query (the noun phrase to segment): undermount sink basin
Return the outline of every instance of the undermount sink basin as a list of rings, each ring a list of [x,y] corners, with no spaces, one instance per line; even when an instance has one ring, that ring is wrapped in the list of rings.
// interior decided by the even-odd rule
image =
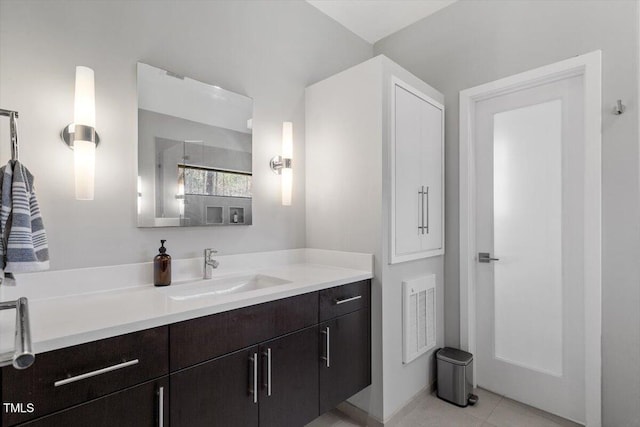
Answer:
[[[189,282],[184,282],[159,289],[170,298],[174,300],[187,300],[215,296],[222,296],[231,294],[235,294],[287,284],[292,282],[286,280],[271,276],[259,274],[247,274],[220,278],[204,279],[196,280]]]

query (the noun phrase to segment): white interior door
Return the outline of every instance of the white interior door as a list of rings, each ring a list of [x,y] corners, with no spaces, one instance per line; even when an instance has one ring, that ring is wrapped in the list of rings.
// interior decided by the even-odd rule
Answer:
[[[585,174],[584,113],[584,76],[574,76],[480,101],[476,104],[474,138],[476,142],[476,252],[489,254],[496,261],[482,262],[478,253],[476,267],[477,385],[522,402],[579,422],[585,422],[585,371],[584,214]]]

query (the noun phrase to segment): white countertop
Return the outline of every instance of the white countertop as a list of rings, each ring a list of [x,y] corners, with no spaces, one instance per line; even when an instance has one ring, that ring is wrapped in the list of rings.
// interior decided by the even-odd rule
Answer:
[[[65,275],[58,274],[56,278],[71,277],[82,287],[66,285],[66,289],[56,294],[49,288],[57,286],[52,283],[40,284],[46,276],[40,276],[25,278],[25,290],[20,292],[20,276],[16,287],[2,292],[2,301],[20,295],[28,296],[33,348],[36,354],[65,347],[221,312],[289,297],[366,279],[372,278],[372,256],[365,254],[353,254],[341,252],[302,249],[287,251],[218,257],[222,267],[225,263],[232,268],[214,270],[213,279],[242,273],[267,275],[283,279],[289,283],[266,288],[225,295],[206,296],[185,300],[176,300],[169,297],[166,290],[185,286],[185,280],[173,281],[169,288],[158,288],[148,283],[132,283],[129,287],[120,283],[118,288],[106,286],[107,280],[97,280],[95,276],[110,273],[117,267],[102,268],[70,271]],[[0,352],[13,352],[15,311],[6,310],[0,313]],[[184,265],[195,266],[200,264],[192,260],[175,261],[182,276],[189,276]],[[150,262],[139,265],[129,265],[122,268],[129,269],[136,268],[143,272],[150,268]],[[198,278],[192,275],[191,280]],[[237,268],[241,265],[247,268]]]

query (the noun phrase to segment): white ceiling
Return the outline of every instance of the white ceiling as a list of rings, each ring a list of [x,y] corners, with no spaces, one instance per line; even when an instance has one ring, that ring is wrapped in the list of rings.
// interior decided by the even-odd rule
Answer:
[[[372,44],[385,37],[411,24],[420,20],[453,3],[458,0],[308,0],[306,1],[356,34]]]

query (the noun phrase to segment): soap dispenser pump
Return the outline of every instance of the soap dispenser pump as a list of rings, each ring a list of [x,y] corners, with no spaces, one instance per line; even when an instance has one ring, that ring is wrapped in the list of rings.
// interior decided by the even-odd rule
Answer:
[[[167,286],[171,284],[171,256],[166,253],[166,249],[164,246],[165,240],[161,240],[161,246],[159,249],[159,254],[155,256],[154,261],[154,286]]]

